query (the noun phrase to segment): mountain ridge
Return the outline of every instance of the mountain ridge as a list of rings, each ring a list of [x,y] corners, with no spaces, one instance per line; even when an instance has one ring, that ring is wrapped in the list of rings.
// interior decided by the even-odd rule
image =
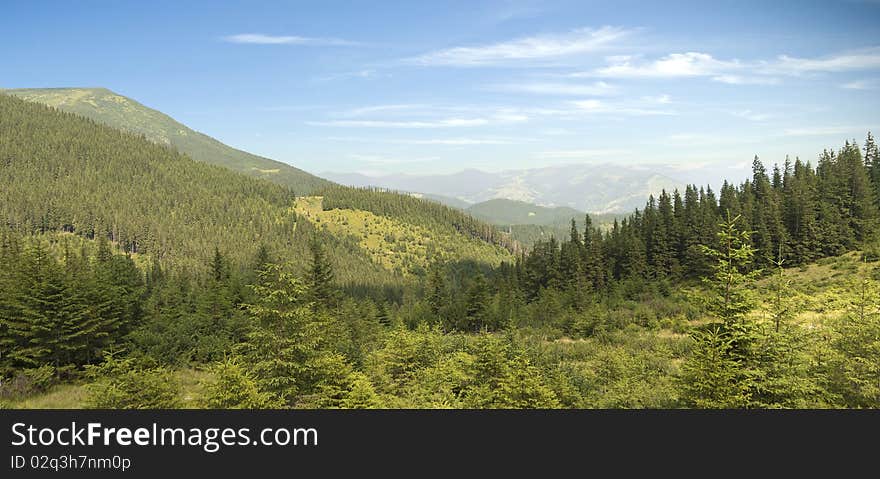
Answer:
[[[111,127],[143,135],[152,142],[174,147],[197,161],[218,165],[251,176],[263,179],[289,187],[299,194],[309,194],[332,183],[288,164],[243,151],[224,144],[210,136],[192,129],[160,111],[146,106],[135,100],[103,87],[61,87],[57,88],[15,89],[0,89],[0,92],[26,100],[43,104],[85,117]]]
[[[471,168],[448,174],[429,175],[395,174],[380,176],[371,176],[355,173],[343,173],[325,172],[324,177],[343,184],[362,187],[369,186],[452,198],[472,205],[495,199],[503,199],[533,204],[537,207],[565,207],[594,214],[626,213],[643,206],[649,194],[658,195],[662,190],[683,189],[686,183],[643,165],[623,166],[608,163],[596,164],[590,163],[561,165],[539,168],[487,172]]]

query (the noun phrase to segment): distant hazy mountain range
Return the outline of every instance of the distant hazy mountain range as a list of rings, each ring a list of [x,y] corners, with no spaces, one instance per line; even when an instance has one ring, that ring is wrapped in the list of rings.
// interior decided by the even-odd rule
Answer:
[[[657,194],[663,189],[684,188],[685,182],[647,166],[623,166],[611,164],[577,164],[522,170],[511,170],[493,173],[470,169],[453,174],[437,175],[419,175],[397,174],[374,177],[353,173],[325,173],[321,176],[336,182],[354,186],[373,186],[402,191],[421,193],[430,198],[461,208],[461,203],[474,204],[496,199],[507,199],[547,207],[562,207],[599,214],[628,213],[634,209],[643,207],[649,194]],[[572,212],[561,211],[564,216]]]

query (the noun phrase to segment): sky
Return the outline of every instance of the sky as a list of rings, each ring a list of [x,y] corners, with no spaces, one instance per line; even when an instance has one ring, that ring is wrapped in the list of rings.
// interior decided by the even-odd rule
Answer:
[[[824,148],[839,148],[847,138],[863,143],[867,130],[880,130],[880,1],[796,1],[642,2],[540,1],[382,2],[154,1],[3,1],[0,15],[0,88],[104,87],[134,99],[234,147],[282,161],[314,173],[333,172],[437,174],[473,168],[496,171],[574,163],[667,164],[681,169],[742,172],[756,154],[767,163],[782,162],[787,154],[813,161]]]

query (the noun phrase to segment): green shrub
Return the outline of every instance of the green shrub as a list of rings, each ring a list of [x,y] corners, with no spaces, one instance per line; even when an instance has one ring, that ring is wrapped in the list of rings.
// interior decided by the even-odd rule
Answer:
[[[0,385],[0,398],[19,398],[31,395],[46,392],[56,381],[56,369],[50,365],[44,365],[36,368],[23,369],[16,372],[11,379],[4,381]]]
[[[179,386],[169,370],[162,368],[146,368],[136,364],[135,360],[130,358],[118,360],[109,354],[100,366],[89,366],[87,372],[95,380],[87,388],[88,394],[85,407],[95,409],[170,409],[182,407],[182,403],[179,397]]]
[[[256,382],[238,362],[235,357],[216,364],[212,369],[214,379],[206,383],[204,397],[201,404],[204,408],[215,409],[255,409],[276,408],[281,406],[280,402],[272,400],[269,394],[259,390]]]

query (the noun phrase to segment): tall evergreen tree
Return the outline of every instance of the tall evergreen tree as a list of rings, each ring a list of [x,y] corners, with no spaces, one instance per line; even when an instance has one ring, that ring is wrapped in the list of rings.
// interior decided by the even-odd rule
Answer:
[[[335,306],[338,294],[334,281],[334,275],[332,266],[322,243],[317,237],[313,237],[309,244],[311,256],[310,266],[307,275],[307,284],[310,296],[316,307],[323,308],[331,308]]]

